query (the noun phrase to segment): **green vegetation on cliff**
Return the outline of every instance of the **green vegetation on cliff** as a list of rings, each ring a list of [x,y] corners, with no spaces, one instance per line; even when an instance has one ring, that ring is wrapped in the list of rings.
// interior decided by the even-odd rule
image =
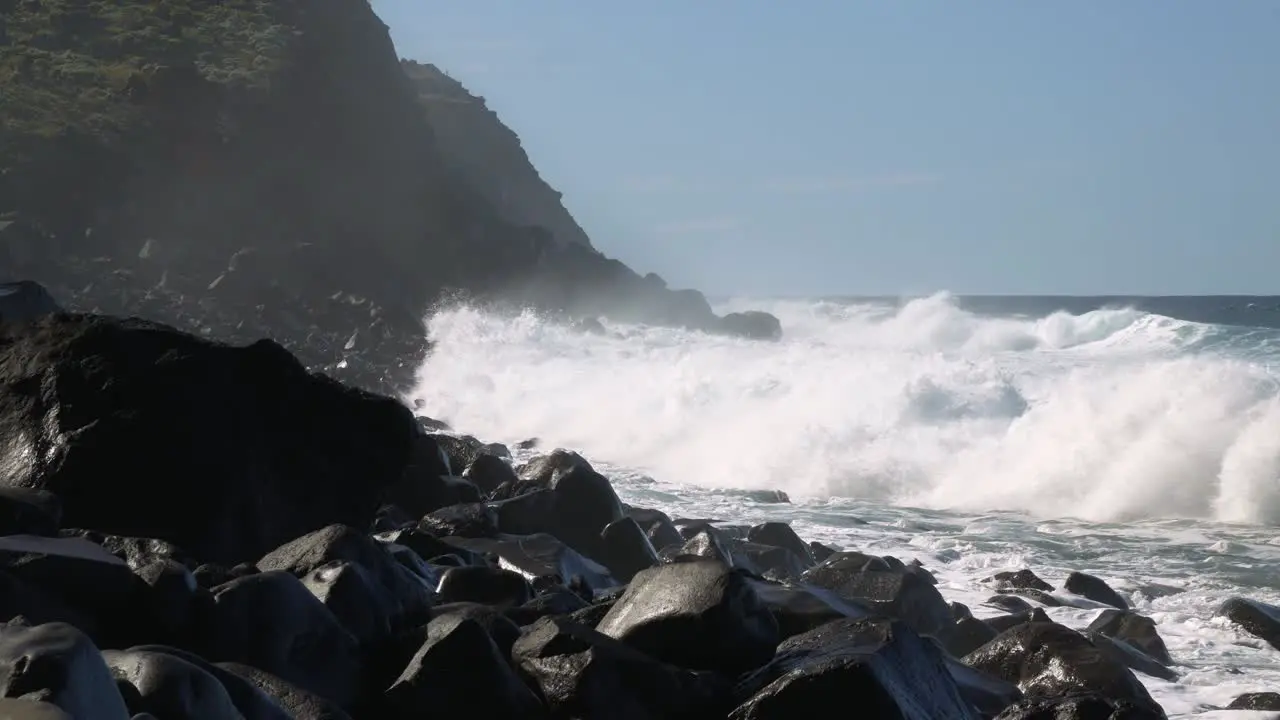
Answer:
[[[292,4],[266,0],[227,0],[215,3],[197,0],[0,0],[0,76],[6,108],[0,116],[0,146],[17,146],[32,136],[50,138],[76,133],[108,141],[136,129],[145,119],[143,88],[156,73],[177,68],[194,68],[205,80],[247,88],[266,87],[287,56],[287,46],[297,31],[289,19]]]

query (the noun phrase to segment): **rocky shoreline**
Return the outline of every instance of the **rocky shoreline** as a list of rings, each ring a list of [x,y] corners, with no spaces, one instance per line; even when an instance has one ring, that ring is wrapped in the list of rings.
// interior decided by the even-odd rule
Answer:
[[[930,571],[917,562],[806,542],[783,522],[741,526],[626,505],[586,457],[560,448],[515,465],[508,448],[459,434],[392,399],[349,387],[311,371],[274,341],[232,347],[147,321],[60,312],[30,286],[4,298],[0,339],[0,599],[0,716],[30,718],[412,718],[460,714],[484,718],[802,718],[844,712],[867,718],[1129,719],[1166,717],[1136,675],[1175,678],[1179,670],[1151,620],[1137,613],[1101,578],[1075,573],[1058,593],[1030,569],[993,575],[989,602],[1008,613],[984,620],[940,595]],[[1271,646],[1280,648],[1280,608],[1230,597],[1218,612]],[[1039,607],[1067,602],[1101,610],[1083,634],[1051,621]],[[1280,696],[1257,692],[1235,700],[1232,709],[1280,710]]]

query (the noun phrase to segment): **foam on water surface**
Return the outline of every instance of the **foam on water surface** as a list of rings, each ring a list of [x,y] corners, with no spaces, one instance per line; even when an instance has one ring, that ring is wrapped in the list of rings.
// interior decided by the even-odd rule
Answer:
[[[763,306],[780,317],[788,334],[781,343],[756,342],[676,330],[610,325],[605,336],[585,335],[527,313],[513,318],[458,307],[429,321],[436,347],[413,394],[431,414],[487,440],[511,442],[538,436],[546,447],[577,448],[612,477],[625,500],[678,515],[747,523],[771,519],[790,520],[802,536],[846,548],[919,559],[937,575],[944,597],[969,604],[979,616],[1000,614],[982,604],[992,592],[980,581],[1001,570],[1029,567],[1057,588],[1072,569],[1102,576],[1158,625],[1182,676],[1176,683],[1142,678],[1172,717],[1208,717],[1243,692],[1280,689],[1280,653],[1212,617],[1217,606],[1232,594],[1280,604],[1280,331],[1197,324],[1121,308],[1041,317],[983,316],[965,312],[946,294],[898,305],[789,301]],[[1049,615],[1073,627],[1087,626],[1099,609],[1048,608]],[[749,489],[782,489],[792,496],[793,505],[758,504]],[[762,307],[760,303],[729,303],[719,311]]]

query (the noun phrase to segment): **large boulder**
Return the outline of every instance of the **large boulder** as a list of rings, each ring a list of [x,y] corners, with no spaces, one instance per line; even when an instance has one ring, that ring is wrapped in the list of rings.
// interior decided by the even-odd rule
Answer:
[[[411,412],[396,401],[347,388],[326,377],[310,373],[289,353],[270,340],[239,348],[206,341],[159,324],[102,316],[57,314],[25,326],[0,329],[0,481],[0,485],[47,490],[61,500],[65,525],[171,541],[202,560],[228,564],[254,560],[286,541],[335,522],[366,528],[376,512],[383,489],[400,478],[405,468],[416,429]]]
[[[108,667],[97,648],[88,637],[73,627],[62,623],[50,623],[32,627],[19,619],[0,627],[0,697],[39,700],[59,708],[74,718],[102,718],[106,720],[125,720],[129,713]]]
[[[61,309],[46,288],[38,283],[30,281],[15,281],[17,282],[0,283],[0,323],[19,323],[28,322],[59,311]]]

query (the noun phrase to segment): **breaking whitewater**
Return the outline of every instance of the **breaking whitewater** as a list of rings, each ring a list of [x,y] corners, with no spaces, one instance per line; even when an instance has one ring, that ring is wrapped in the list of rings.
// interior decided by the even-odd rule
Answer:
[[[919,559],[937,576],[943,596],[969,605],[980,618],[1005,613],[983,603],[994,594],[985,580],[998,571],[1030,568],[1056,588],[1073,569],[1103,577],[1137,610],[1154,619],[1174,661],[1175,681],[1138,675],[1171,717],[1210,717],[1241,693],[1280,690],[1280,652],[1213,615],[1231,595],[1280,604],[1280,328],[1193,322],[1122,306],[1026,313],[1026,308],[1053,308],[1042,299],[1019,298],[973,303],[944,294],[910,301],[729,301],[716,310],[766,309],[781,318],[787,336],[779,343],[749,341],[670,329],[605,324],[605,333],[584,333],[529,313],[505,317],[465,307],[439,312],[428,321],[435,348],[412,395],[428,413],[486,441],[516,442],[537,436],[542,448],[575,448],[612,478],[623,500],[680,516],[744,523],[786,519],[802,537],[847,549]],[[1047,600],[1071,603],[1044,610],[1072,628],[1088,626],[1103,606],[1059,592]],[[772,502],[775,489],[787,493],[791,503]]]

